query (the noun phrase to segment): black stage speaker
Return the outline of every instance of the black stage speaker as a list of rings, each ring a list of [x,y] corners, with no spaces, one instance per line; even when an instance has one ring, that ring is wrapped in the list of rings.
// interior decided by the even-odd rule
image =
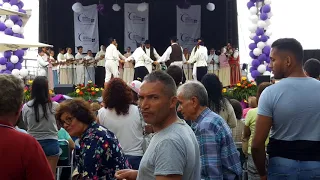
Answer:
[[[54,93],[57,94],[61,94],[66,95],[70,93],[74,92],[75,86],[72,84],[61,84],[57,85],[54,89]]]
[[[266,82],[270,82],[271,80],[270,76],[268,75],[260,75],[262,76],[257,76],[256,79],[256,83],[258,87],[261,83]]]

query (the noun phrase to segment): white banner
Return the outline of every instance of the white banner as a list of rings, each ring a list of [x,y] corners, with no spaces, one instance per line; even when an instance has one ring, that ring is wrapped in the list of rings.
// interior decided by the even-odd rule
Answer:
[[[83,6],[83,11],[79,13],[74,13],[74,25],[75,45],[75,52],[78,52],[77,51],[76,47],[81,46],[83,46],[83,52],[86,53],[90,49],[93,53],[97,53],[99,50],[99,42],[98,21],[98,16],[97,5],[95,4],[93,5],[87,6]]]
[[[192,6],[188,9],[180,9],[177,5],[177,36],[179,44],[184,48],[188,48],[190,52],[197,42],[197,39],[201,37],[201,5],[190,5]]]
[[[142,12],[138,11],[137,8],[139,4],[125,3],[124,8],[125,25],[124,36],[124,46],[125,48],[129,47],[133,50],[135,50],[137,46],[136,47],[136,43],[141,43],[148,39],[148,31],[149,7],[146,11]]]

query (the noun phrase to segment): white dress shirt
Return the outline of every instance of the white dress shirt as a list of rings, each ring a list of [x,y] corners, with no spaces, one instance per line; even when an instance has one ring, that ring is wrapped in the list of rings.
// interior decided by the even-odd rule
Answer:
[[[155,48],[153,48],[154,58],[155,56],[156,60],[160,59],[160,57]],[[151,56],[150,52],[150,48],[145,48],[145,53],[150,57]]]
[[[52,70],[56,70],[59,69],[59,66],[52,66]],[[50,56],[49,58],[51,62],[51,63],[55,61],[54,57]]]
[[[142,66],[145,66],[145,68],[147,64],[150,64],[154,62],[148,55],[147,57],[147,55],[141,47],[140,47],[136,49],[131,56],[130,56],[125,60],[126,62],[130,61],[135,60],[135,68]]]
[[[159,63],[165,62],[169,60],[170,58],[170,56],[172,52],[172,48],[171,46],[175,44],[178,44],[176,43],[172,43],[172,45],[168,47],[164,53],[158,60]],[[185,57],[183,53],[183,49],[181,46],[182,54],[182,62],[180,61],[173,62],[169,65],[176,65],[180,67],[181,69],[182,67],[184,62],[186,62],[186,61]]]
[[[64,55],[65,54],[59,53],[57,57],[58,62],[61,63],[62,62],[66,62],[66,59]],[[67,66],[65,65],[60,65],[58,66],[62,69],[66,69]]]
[[[70,59],[74,60],[75,59],[73,55],[68,53],[67,53],[64,55],[66,60],[70,60]],[[67,65],[67,68],[73,68],[73,64],[69,65]]]
[[[38,55],[37,60],[39,69],[40,68],[46,68],[49,64],[49,62],[47,60],[47,56],[42,56]]]
[[[96,59],[91,56],[87,55],[84,57],[84,61],[89,61],[89,63],[93,63],[88,66],[89,67],[94,67],[93,61]]]
[[[207,64],[208,62],[208,70],[217,70],[219,69],[218,65],[219,61],[219,56],[215,54],[209,54]],[[212,62],[213,62],[213,64],[209,64]]]
[[[197,51],[196,51],[192,57],[191,56],[188,62],[190,64],[195,63],[194,66],[195,67],[202,67],[207,66],[208,55],[208,51],[206,47],[200,45]]]
[[[105,58],[106,62],[104,63],[110,63],[108,62],[112,61],[117,65],[119,65],[119,59],[120,61],[119,54],[119,53],[115,45],[114,44],[110,44],[106,49]]]
[[[81,67],[85,66],[83,64],[83,60],[85,56],[82,54],[81,54],[78,52],[75,57],[76,60],[78,60],[78,62],[77,66],[83,66]]]
[[[102,50],[98,52],[95,57],[95,60],[100,60],[97,62],[97,66],[105,67],[105,58],[104,58],[101,60],[100,61],[101,56],[105,56],[105,54],[106,52]]]

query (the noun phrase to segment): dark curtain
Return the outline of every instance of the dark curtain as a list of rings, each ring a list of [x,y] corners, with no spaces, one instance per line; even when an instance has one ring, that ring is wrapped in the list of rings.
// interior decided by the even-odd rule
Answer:
[[[305,63],[308,59],[313,58],[320,60],[320,50],[318,49],[314,50],[304,50],[304,61]]]
[[[74,30],[72,5],[76,2],[72,0],[40,0],[40,41],[54,45],[55,52],[60,48],[70,47],[74,48]],[[149,39],[153,45],[161,55],[170,44],[170,37],[176,36],[176,10],[177,0],[152,0],[149,4]],[[220,48],[228,43],[228,39],[233,39],[233,43],[236,48],[238,44],[237,39],[238,34],[232,33],[231,37],[227,35],[228,31],[227,32],[228,25],[227,20],[226,9],[228,9],[226,0],[215,0],[216,9],[212,12],[209,11],[205,8],[208,1],[202,0],[192,0],[191,4],[198,4],[202,6],[201,21],[201,35],[204,40],[207,47],[210,48]],[[118,42],[120,51],[122,51],[127,47],[124,47],[124,0],[117,0],[122,9],[118,12],[113,11],[111,7],[114,1],[103,1],[105,8],[104,16],[99,14],[99,40],[100,44],[108,44],[108,39],[111,37],[116,38]],[[233,19],[234,25],[228,28],[233,28],[233,32],[237,32],[237,13],[233,13],[227,16]],[[94,0],[84,1],[83,5],[98,3]],[[140,3],[140,0],[126,0],[125,3]]]

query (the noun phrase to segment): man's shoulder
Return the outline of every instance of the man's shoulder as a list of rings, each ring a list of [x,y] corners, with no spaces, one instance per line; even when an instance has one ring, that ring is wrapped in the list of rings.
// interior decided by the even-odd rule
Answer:
[[[219,115],[212,111],[211,111],[205,115],[199,124],[199,130],[201,131],[205,130],[209,131],[213,131],[215,133],[221,132],[222,129],[227,129],[228,127],[228,126],[225,120]]]

